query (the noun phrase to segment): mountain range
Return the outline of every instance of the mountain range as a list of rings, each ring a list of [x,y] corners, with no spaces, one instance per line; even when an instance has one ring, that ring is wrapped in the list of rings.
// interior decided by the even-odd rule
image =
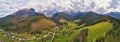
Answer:
[[[67,13],[63,12],[58,12],[54,14],[51,18],[45,16],[44,14],[35,12],[36,11],[32,8],[29,9],[25,8],[26,9],[22,9],[18,11],[17,11],[11,15],[9,15],[5,17],[0,19],[1,23],[0,21],[1,24],[0,25],[7,25],[12,24],[13,25],[18,24],[16,25],[20,24],[25,24],[23,25],[24,27],[26,23],[27,26],[28,22],[31,22],[29,23],[33,22],[32,23],[30,27],[32,28],[32,27],[36,27],[36,30],[38,26],[39,28],[37,29],[41,28],[40,25],[44,28],[49,28],[47,27],[55,26],[55,24],[62,22],[60,21],[64,22],[76,20],[83,20],[77,24],[81,25],[82,24],[91,25],[101,21],[104,21],[106,19],[107,20],[106,16],[107,17],[112,17],[116,19],[120,19],[119,15],[120,17],[120,13],[118,12],[113,12],[109,13],[106,15],[102,15],[91,11],[89,12],[83,12],[71,13],[75,15],[71,15]],[[50,25],[52,26],[44,27],[44,26],[46,25]],[[15,26],[10,26],[12,29],[13,27],[16,28]],[[43,23],[46,22],[45,24]],[[33,25],[34,23],[34,26]]]
[[[56,24],[50,18],[46,17],[45,15],[35,12],[35,10],[33,8],[30,8],[30,9],[22,9],[22,10],[20,10],[12,14],[12,15],[9,15],[5,17],[0,19],[0,24],[2,28],[4,28],[6,30],[18,31],[19,32],[20,31],[20,32],[25,32],[25,31],[28,32],[29,31],[30,32],[31,31],[39,30],[40,31],[41,29],[44,29],[55,26]],[[5,22],[3,23],[3,22]],[[42,28],[40,29],[40,28]],[[6,28],[6,29],[5,28]]]
[[[120,12],[113,12],[106,14],[110,16],[116,18],[120,20]]]
[[[59,41],[57,41],[59,38],[60,41],[59,42],[63,40],[66,40],[63,42],[65,42],[69,41],[68,42],[72,40],[73,42],[77,42],[81,40],[83,42],[88,42],[86,41],[90,42],[90,40],[93,41],[93,39],[90,39],[91,35],[91,33],[93,37],[95,37],[96,41],[104,41],[104,39],[108,39],[110,35],[111,36],[115,38],[112,39],[116,38],[115,39],[117,38],[113,36],[119,36],[119,27],[120,19],[119,15],[120,13],[118,12],[113,12],[106,14],[103,15],[101,14],[96,13],[91,11],[87,12],[79,12],[73,13],[59,12],[55,13],[52,17],[47,17],[45,14],[36,12],[35,9],[32,8],[28,9],[27,8],[19,10],[12,14],[2,18],[0,18],[0,29],[1,29],[7,32],[19,34],[27,34],[28,37],[28,34],[37,35],[37,36],[43,38],[41,39],[45,39],[40,41],[45,41],[47,42],[52,39],[50,37],[54,38],[52,37],[54,37],[55,34],[55,40],[52,40],[57,42]],[[105,35],[102,39],[100,35],[100,38],[97,37],[98,33],[103,34],[101,35]],[[38,36],[39,34],[45,36]],[[61,38],[68,38],[66,39],[60,39]],[[95,34],[94,32],[96,32],[96,34],[97,35],[93,35],[94,34]],[[114,28],[112,29],[108,30],[110,29],[108,28]],[[89,38],[86,37],[90,36],[89,37]],[[53,36],[51,36],[52,34]],[[118,32],[115,32],[116,31]]]

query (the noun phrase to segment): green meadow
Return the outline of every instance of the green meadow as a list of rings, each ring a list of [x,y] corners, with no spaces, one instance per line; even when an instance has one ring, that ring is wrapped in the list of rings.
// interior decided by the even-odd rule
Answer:
[[[105,37],[106,33],[107,32],[112,29],[113,25],[112,27],[112,23],[106,22],[101,22],[94,25],[89,26],[81,28],[79,27],[81,26],[76,26],[78,25],[72,22],[68,22],[67,24],[69,25],[63,25],[61,28],[63,29],[58,30],[54,28],[50,30],[54,30],[55,34],[56,32],[54,40],[52,41],[57,42],[70,42],[74,41],[72,40],[76,38],[74,37],[78,37],[76,36],[81,34],[80,33],[82,30],[87,28],[88,30],[88,37],[87,41],[90,42],[95,42],[95,40],[101,37]],[[12,41],[14,40],[7,38],[9,37],[5,37],[0,34],[0,40],[3,40]],[[43,42],[51,42],[51,40],[52,36],[48,36],[50,37],[44,38],[45,41]],[[28,41],[31,42],[37,42],[35,41]],[[75,28],[79,28],[80,29],[75,29]],[[40,40],[39,42],[41,42]],[[46,30],[46,32],[47,32],[47,31]],[[1,31],[1,33],[2,33],[2,32]],[[37,41],[38,41],[38,40],[37,39]]]
[[[107,32],[113,28],[112,23],[106,22],[103,22],[96,24],[92,26],[88,26],[87,28],[89,29],[88,34],[88,42],[93,42],[100,37],[105,37],[106,33]]]
[[[107,32],[112,29],[112,23],[106,22],[100,22],[102,23],[98,23],[94,25],[81,28],[77,30],[73,30],[73,28],[70,28],[65,29],[67,32],[67,29],[70,33],[72,31],[74,32],[70,34],[66,33],[65,35],[60,34],[62,35],[58,34],[60,35],[55,35],[57,36],[54,41],[57,42],[70,42],[78,35],[80,35],[80,31],[84,29],[88,28],[88,40],[86,41],[91,42],[93,42],[97,39],[101,37],[105,37],[106,33]],[[74,25],[76,24],[70,23],[72,27],[76,26]],[[74,26],[72,26],[73,24]],[[65,25],[65,27],[66,27],[66,26]],[[70,29],[71,29],[71,30],[70,31]]]

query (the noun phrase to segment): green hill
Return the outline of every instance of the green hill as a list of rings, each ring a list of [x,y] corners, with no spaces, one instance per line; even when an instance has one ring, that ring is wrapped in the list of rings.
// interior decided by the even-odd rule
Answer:
[[[68,22],[68,26],[66,25],[61,27],[65,29],[59,30],[59,32],[57,32],[55,38],[54,37],[54,42],[82,42],[83,40],[82,34],[83,35],[84,35],[83,31],[86,29],[88,29],[87,33],[88,32],[87,40],[85,41],[91,42],[96,41],[98,38],[105,37],[107,32],[112,29],[113,25],[112,23],[106,22],[101,22],[94,25],[89,26],[81,28],[75,24],[71,22]],[[80,28],[78,29],[75,28]],[[47,40],[46,39],[46,41],[47,41]]]
[[[88,32],[88,42],[92,42],[96,40],[96,39],[101,37],[105,37],[107,32],[112,29],[113,26],[112,23],[106,22],[103,22],[96,24],[92,26],[88,26],[87,28],[89,29]]]
[[[2,23],[1,26],[1,28],[5,30],[6,31],[14,31],[18,33],[23,33],[27,32],[28,33],[36,31],[39,31],[50,28],[56,25],[52,20],[41,14],[41,15],[29,17],[25,19],[18,22],[13,23],[8,21],[8,23],[6,24]]]
[[[41,31],[45,29],[48,29],[56,25],[53,21],[48,18],[44,16],[35,16],[30,18],[29,18],[25,20],[18,23],[17,24],[18,27],[15,29],[19,31],[19,32],[22,32],[20,31],[19,30],[30,32],[39,31]]]
[[[11,35],[9,36],[15,36],[17,38],[22,38],[18,40],[21,42],[49,42],[110,42],[114,41],[118,42],[120,39],[119,40],[120,34],[120,28],[119,30],[120,26],[120,22],[119,24],[120,21],[119,20],[109,16],[103,15],[98,14],[93,12],[89,12],[81,17],[78,16],[75,20],[69,15],[65,13],[56,13],[51,19],[42,14],[37,13],[33,14],[28,14],[28,17],[27,14],[22,14],[22,16],[20,11],[20,14],[16,15],[10,15],[4,18],[0,19],[0,29],[3,29],[4,31],[5,32],[0,32],[0,40],[3,40],[8,39],[8,41],[10,40],[11,42],[15,40],[17,41],[17,39],[13,38],[5,37],[1,34],[7,32],[7,36]],[[25,17],[23,16],[26,15]],[[14,34],[16,35],[13,35]]]

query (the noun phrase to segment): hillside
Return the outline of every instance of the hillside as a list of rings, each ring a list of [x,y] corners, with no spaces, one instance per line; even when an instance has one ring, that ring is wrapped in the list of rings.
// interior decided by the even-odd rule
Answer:
[[[36,31],[41,32],[42,30],[50,28],[55,26],[56,25],[53,21],[48,18],[44,16],[40,15],[41,16],[37,16],[31,17],[16,24],[15,25],[15,26],[11,27],[13,28],[13,27],[17,28],[14,30],[21,32],[25,32],[24,31],[28,32],[32,32]],[[17,26],[18,27],[14,27],[16,26]],[[22,30],[23,31],[21,31],[21,30]]]
[[[49,18],[42,14],[35,12],[36,11],[32,8],[29,9],[22,9],[10,15],[9,15],[6,17],[0,19],[0,26],[3,30],[8,31],[13,31],[17,33],[28,33],[36,31],[41,32],[41,30],[47,29],[55,26],[57,24],[55,23]]]
[[[100,22],[102,23],[94,24],[96,25],[85,27],[88,28],[88,42],[92,42],[101,37],[105,37],[107,32],[112,29],[114,29],[111,27],[113,27],[112,23],[106,22]]]
[[[87,26],[93,25],[102,21],[109,21],[109,16],[101,15],[97,13],[95,13],[91,11],[89,12],[85,12],[87,13],[82,14],[82,16],[78,16],[81,15],[81,14],[76,15],[74,18],[74,19],[78,20],[79,19],[82,21],[78,23],[80,25],[85,24]]]
[[[73,20],[72,16],[69,15],[69,14],[62,12],[57,12],[59,13],[55,13],[52,17],[52,19],[53,21],[58,23],[62,21],[62,20],[66,22],[67,21],[72,21]]]
[[[0,0],[0,42],[120,42],[120,0]]]
[[[83,13],[79,13],[74,16],[69,15],[69,14],[63,12],[59,12],[53,15],[53,17],[48,17],[41,13],[41,14],[36,12],[35,11],[35,10],[31,8],[32,9],[25,9],[25,10],[23,9],[14,13],[15,14],[9,15],[6,17],[0,19],[0,28],[4,30],[2,31],[6,31],[1,33],[5,33],[5,35],[9,36],[10,34],[10,37],[14,36],[15,37],[19,39],[11,38],[10,39],[10,40],[12,39],[17,41],[24,42],[101,42],[99,41],[104,42],[109,42],[109,39],[113,41],[114,41],[114,38],[118,39],[120,39],[116,37],[119,37],[119,22],[120,20],[112,17],[108,15],[101,15],[97,13],[91,12],[92,11],[88,12],[81,14]],[[22,15],[21,12],[21,11],[23,11]],[[35,12],[35,13],[36,14],[32,13],[33,12]],[[20,11],[20,15],[19,13]],[[1,36],[3,36],[2,34]],[[115,35],[112,35],[113,34]],[[8,38],[9,40],[9,37]],[[111,37],[113,38],[110,38]]]
[[[115,18],[120,20],[120,12],[113,12],[106,14],[108,15]]]
[[[54,39],[55,42],[83,42],[84,39],[86,39],[83,37],[84,36],[86,35],[87,39],[84,42],[86,41],[91,42],[95,41],[97,39],[101,37],[105,37],[106,34],[107,32],[112,29],[113,26],[112,23],[109,23],[109,22],[101,22],[94,25],[88,26],[87,27],[84,27],[79,29],[75,29],[75,28],[78,28],[79,26],[72,26],[75,27],[75,28],[73,28],[66,25],[66,26],[63,26],[64,28],[67,28],[67,29],[64,29],[64,30],[58,30],[62,32],[58,32],[56,31],[56,35]],[[88,31],[87,30],[88,34],[84,34],[85,33],[84,31],[86,31],[86,29],[88,29]],[[102,23],[103,25],[101,25]],[[72,24],[75,25],[75,24]],[[98,34],[98,33],[100,33]],[[87,35],[89,35],[87,36]],[[68,28],[67,27],[68,27]],[[104,27],[104,28],[103,28]],[[63,31],[63,32],[62,31]],[[48,40],[49,40],[49,39]],[[47,41],[47,40],[46,40]]]

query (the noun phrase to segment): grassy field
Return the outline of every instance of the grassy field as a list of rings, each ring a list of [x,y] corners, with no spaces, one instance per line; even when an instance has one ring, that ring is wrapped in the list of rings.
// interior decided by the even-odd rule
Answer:
[[[8,36],[3,36],[2,33],[4,32],[0,31],[0,42],[14,42],[14,40]]]
[[[93,41],[100,37],[104,37],[107,31],[108,32],[111,28],[112,30],[112,23],[106,22],[102,22],[91,26],[84,27],[77,30],[73,30],[73,33],[69,34],[67,34],[67,33],[63,35],[61,34],[55,35],[57,36],[54,41],[55,42],[70,42],[78,35],[80,35],[80,31],[87,28],[89,29],[88,34],[88,42],[95,42]],[[73,28],[68,28],[64,30],[69,30],[69,32],[72,31],[68,29],[73,29]],[[69,23],[70,26],[73,25],[74,25],[75,24]],[[73,26],[72,26],[73,27],[75,26]]]
[[[104,37],[107,31],[108,32],[111,28],[112,30],[112,23],[106,22],[103,22],[96,24],[92,26],[88,26],[87,28],[89,29],[88,34],[88,42],[94,42],[97,38],[102,37]]]
[[[74,30],[72,34],[68,35],[64,36],[66,35],[60,35],[59,37],[55,38],[55,42],[71,42],[79,33],[80,35],[80,31],[84,29],[80,29],[78,30]]]
[[[80,26],[76,26],[78,25],[72,22],[68,22],[68,25],[63,26],[64,29],[59,31],[63,31],[60,33],[57,33],[54,41],[55,42],[71,42],[73,38],[75,38],[79,33],[80,35],[80,31],[83,29],[75,30],[74,29]],[[66,33],[64,35],[62,33]]]
[[[62,27],[64,29],[60,30],[55,29],[56,31],[56,36],[55,34],[54,42],[72,42],[73,39],[78,35],[80,35],[80,31],[84,29],[88,28],[88,42],[94,42],[97,38],[102,37],[104,37],[107,31],[110,31],[108,30],[112,29],[112,23],[106,22],[97,23],[97,24],[90,26],[84,27],[79,29],[75,29],[75,28],[79,28],[81,26],[76,26],[78,25],[72,22],[68,22],[68,25],[66,25]],[[13,40],[7,37],[2,36],[0,32],[0,40],[6,40],[12,42]],[[48,40],[47,38],[45,42],[51,42],[51,40],[52,36],[50,36]],[[30,42],[37,42],[37,41],[27,41]],[[41,42],[39,40],[38,42]],[[26,35],[27,35],[27,34],[26,33]],[[31,35],[31,37],[32,37],[32,36]],[[54,29],[53,29],[53,30],[54,30]]]

